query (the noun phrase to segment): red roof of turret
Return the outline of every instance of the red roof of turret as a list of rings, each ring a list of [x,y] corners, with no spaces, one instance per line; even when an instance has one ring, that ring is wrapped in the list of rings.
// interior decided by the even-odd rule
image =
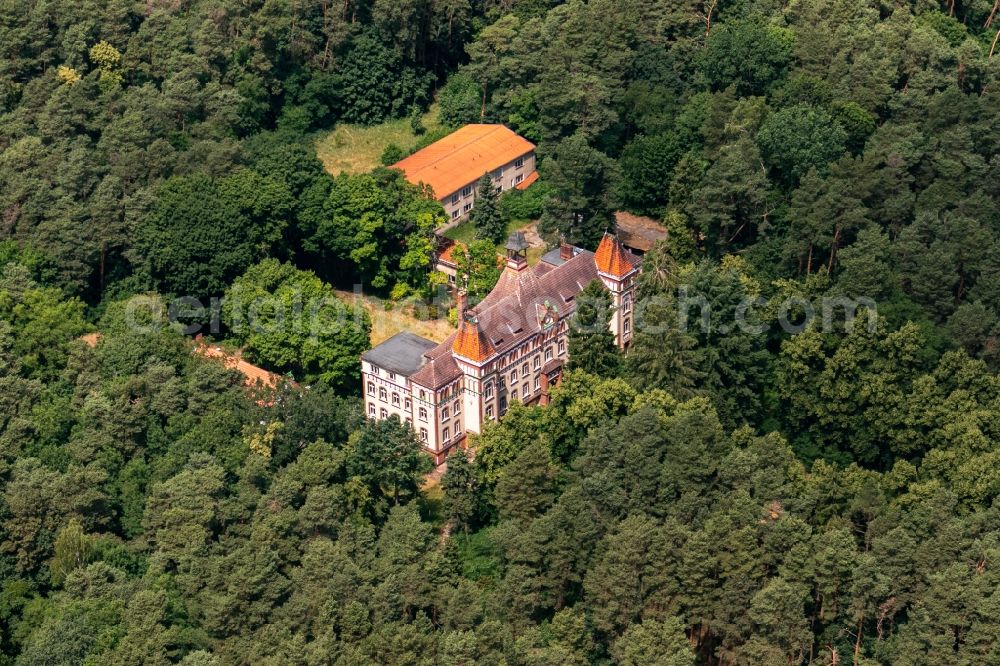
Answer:
[[[461,323],[452,348],[455,354],[478,363],[486,360],[495,353],[495,349],[486,335],[475,321],[466,320]]]
[[[622,277],[633,271],[637,266],[633,261],[631,253],[626,251],[617,237],[609,233],[605,233],[595,253],[595,262],[599,271],[617,277]]]

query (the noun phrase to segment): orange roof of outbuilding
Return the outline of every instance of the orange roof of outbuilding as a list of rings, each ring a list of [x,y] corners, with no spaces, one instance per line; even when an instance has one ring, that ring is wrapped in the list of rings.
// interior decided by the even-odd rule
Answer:
[[[515,187],[519,190],[523,190],[538,180],[539,176],[538,172],[534,171],[525,178],[522,182],[518,183]]]
[[[455,250],[460,247],[464,247],[464,245],[456,241],[452,240],[438,253],[438,261],[453,266],[458,267],[454,255]]]
[[[431,187],[439,200],[446,197],[480,178],[485,173],[490,172],[534,150],[536,146],[501,124],[469,124],[396,163],[392,168],[402,169],[409,181],[415,183],[423,182]]]
[[[453,343],[453,351],[457,355],[478,363],[484,361],[495,354],[495,349],[486,335],[476,322],[465,320],[461,324]]]
[[[600,272],[617,277],[625,276],[637,267],[633,261],[631,253],[626,251],[617,237],[609,233],[605,233],[595,253],[595,263]]]

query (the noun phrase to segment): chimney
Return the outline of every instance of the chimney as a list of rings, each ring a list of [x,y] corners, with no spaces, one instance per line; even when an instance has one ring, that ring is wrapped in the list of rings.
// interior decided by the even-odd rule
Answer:
[[[560,247],[559,258],[563,261],[567,261],[573,258],[574,254],[574,247],[568,244],[563,237],[560,241]]]
[[[466,310],[467,298],[465,290],[458,289],[455,296],[456,306],[456,322],[460,325],[464,320]]]

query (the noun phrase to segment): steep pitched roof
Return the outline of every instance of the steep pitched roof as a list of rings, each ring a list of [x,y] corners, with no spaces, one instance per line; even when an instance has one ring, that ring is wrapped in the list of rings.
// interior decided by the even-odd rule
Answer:
[[[454,340],[452,348],[455,354],[478,363],[486,360],[494,354],[495,350],[490,341],[476,321],[464,320],[460,325],[459,330]]]
[[[575,312],[577,295],[592,281],[600,278],[595,253],[577,248],[573,257],[556,266],[544,263],[519,271],[509,267],[505,269],[493,290],[468,313],[472,321],[464,321],[457,332],[433,349],[424,354],[425,363],[410,379],[415,383],[435,390],[459,378],[462,373],[453,354],[477,361],[484,360],[495,354],[502,354],[534,335],[549,328]],[[617,262],[636,268],[641,260],[623,249]]]
[[[617,237],[609,233],[605,233],[594,255],[597,268],[600,272],[617,277],[623,277],[638,267],[638,261],[632,254],[626,251]]]
[[[482,176],[534,150],[535,146],[503,125],[493,124],[470,124],[394,164],[393,168],[401,169],[409,181],[415,183],[423,182],[431,187],[438,199],[448,196]]]
[[[424,365],[410,377],[410,381],[421,386],[436,389],[449,383],[460,377],[462,372],[452,356],[452,348],[458,333],[453,333],[444,341],[432,349],[423,354],[422,359]]]

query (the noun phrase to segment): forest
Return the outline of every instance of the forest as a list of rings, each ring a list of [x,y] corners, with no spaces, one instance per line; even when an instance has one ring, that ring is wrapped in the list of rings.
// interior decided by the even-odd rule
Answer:
[[[1000,666],[1000,0],[0,0],[0,665],[323,664],[579,666]],[[653,303],[627,354],[614,348],[600,289],[570,336],[570,368],[546,407],[516,405],[453,456],[433,493],[424,483],[431,466],[412,430],[396,420],[365,420],[359,395],[359,354],[369,347],[370,316],[317,338],[296,330],[239,328],[241,299],[269,298],[292,307],[303,294],[341,318],[350,306],[337,293],[356,284],[387,301],[432,298],[442,280],[430,270],[434,231],[446,218],[431,194],[389,168],[329,175],[315,153],[316,138],[335,127],[410,118],[418,142],[386,150],[386,163],[439,137],[419,125],[432,103],[447,130],[472,122],[502,123],[537,144],[540,182],[475,214],[481,237],[459,257],[471,295],[486,294],[498,278],[492,259],[506,222],[536,218],[541,237],[593,249],[620,210],[655,218],[669,233],[645,257],[637,295]],[[176,314],[177,298],[198,304],[222,297],[218,337],[267,369],[296,381],[248,391],[240,374],[192,352],[190,323],[205,324],[206,312]],[[722,322],[738,317],[749,300],[761,332],[681,327],[673,316],[682,293],[698,293]],[[785,305],[841,297],[871,299],[854,325],[823,326]]]

